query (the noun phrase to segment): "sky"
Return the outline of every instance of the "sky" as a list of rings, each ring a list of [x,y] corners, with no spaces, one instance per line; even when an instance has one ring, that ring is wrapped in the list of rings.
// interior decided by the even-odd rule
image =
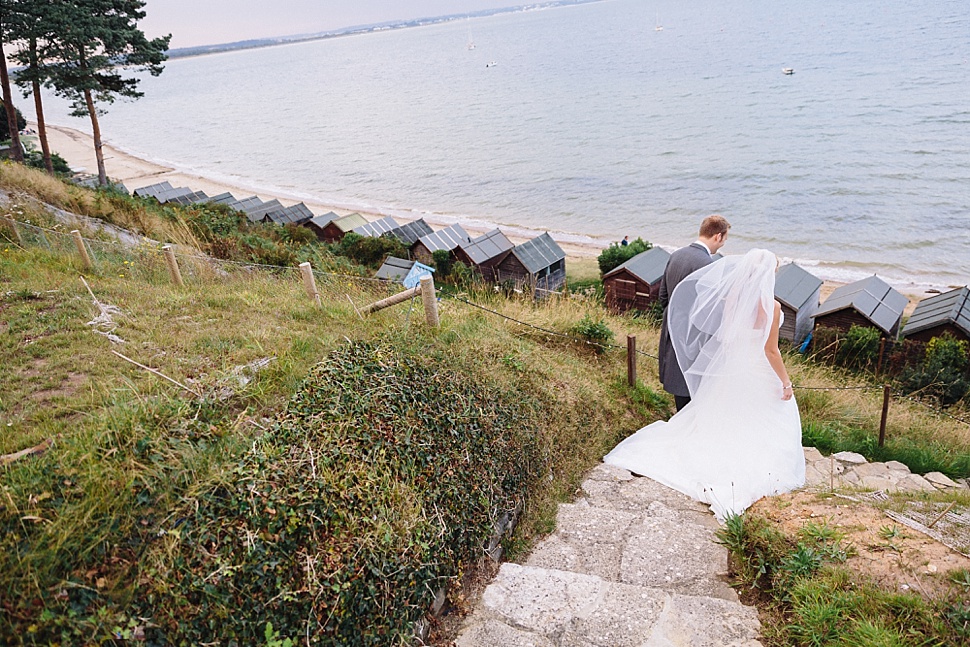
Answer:
[[[321,32],[337,28],[395,20],[455,14],[471,11],[529,4],[528,0],[147,0],[145,8],[147,16],[138,24],[150,38],[172,34],[171,48],[224,43],[257,38]]]

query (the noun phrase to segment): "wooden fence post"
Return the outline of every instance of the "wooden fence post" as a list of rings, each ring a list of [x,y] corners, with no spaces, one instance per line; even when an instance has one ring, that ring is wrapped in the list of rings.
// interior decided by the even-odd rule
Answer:
[[[437,302],[433,278],[431,275],[420,278],[420,289],[425,310],[427,323],[430,327],[435,328],[439,327],[439,319],[437,307]]]
[[[884,384],[884,395],[881,419],[878,442],[878,446],[882,447],[884,444],[885,436],[891,392],[891,388],[889,384]]]
[[[175,284],[181,287],[185,287],[174,252],[171,245],[165,245],[162,249],[165,256],[172,280]]]
[[[636,354],[636,336],[628,334],[627,339],[627,361],[628,385],[632,387],[636,385],[637,377]]]
[[[319,293],[318,293],[311,265],[309,262],[304,262],[299,265],[303,278],[304,286],[310,299],[312,299],[319,308],[321,305],[321,301]]]
[[[72,230],[71,233],[78,251],[82,258],[85,269],[89,270],[93,270],[94,266],[86,248],[85,244],[79,230]]]

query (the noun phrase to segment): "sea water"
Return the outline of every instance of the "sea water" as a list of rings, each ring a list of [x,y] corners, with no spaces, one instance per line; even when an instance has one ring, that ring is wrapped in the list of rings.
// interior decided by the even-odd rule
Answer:
[[[904,0],[751,0],[746,2],[614,0],[538,11],[522,11],[441,24],[169,61],[161,77],[142,79],[143,99],[112,105],[101,123],[105,141],[140,156],[267,193],[447,224],[499,225],[515,234],[549,230],[558,241],[605,245],[628,234],[670,248],[693,241],[701,217],[719,211],[733,223],[726,254],[763,246],[825,278],[849,281],[875,272],[894,285],[965,285],[970,276],[970,3],[960,0],[916,3]],[[88,121],[68,117],[66,103],[49,98],[49,121],[88,130]]]

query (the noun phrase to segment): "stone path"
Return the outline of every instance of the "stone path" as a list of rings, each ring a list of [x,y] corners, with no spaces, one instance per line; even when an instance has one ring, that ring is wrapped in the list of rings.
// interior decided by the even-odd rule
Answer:
[[[760,625],[756,610],[740,604],[734,591],[723,580],[727,570],[727,551],[713,540],[718,524],[706,506],[647,478],[634,478],[627,470],[599,464],[582,485],[582,495],[576,502],[559,506],[556,531],[540,543],[525,564],[504,563],[456,642],[457,647],[586,647],[757,646]]]
[[[938,471],[923,475],[913,474],[905,464],[897,461],[891,461],[883,463],[869,463],[862,455],[851,452],[841,452],[825,457],[814,447],[804,448],[806,459],[806,487],[824,487],[834,489],[852,488],[890,492],[922,491],[929,492],[951,488],[968,488],[967,480],[954,481]]]
[[[456,647],[758,647],[760,626],[756,609],[741,605],[734,590],[726,584],[727,550],[714,541],[714,532],[719,526],[707,507],[648,478],[634,477],[626,470],[602,464],[589,473],[577,502],[559,506],[556,531],[540,542],[525,564],[504,563],[455,643]],[[931,491],[969,486],[966,482],[955,482],[941,474],[913,475],[902,462],[868,463],[863,456],[845,451],[825,458],[814,448],[806,448],[806,488],[859,488],[890,491]]]

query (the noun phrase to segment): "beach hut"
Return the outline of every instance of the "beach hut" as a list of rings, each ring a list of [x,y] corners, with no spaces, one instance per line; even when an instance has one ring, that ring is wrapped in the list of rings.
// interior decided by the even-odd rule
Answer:
[[[187,187],[176,187],[159,192],[153,196],[159,203],[163,204],[172,200],[178,197],[193,194],[193,190]]]
[[[440,250],[445,250],[452,252],[457,248],[461,242],[469,240],[469,236],[461,226],[457,223],[443,229],[421,237],[410,248],[412,257],[428,265],[433,263],[433,252]]]
[[[800,345],[813,329],[815,321],[813,318],[819,309],[822,281],[793,262],[779,268],[776,274],[774,296],[780,303],[784,318],[779,331],[779,337]]]
[[[226,203],[229,208],[245,213],[249,210],[256,208],[264,202],[256,196],[250,196],[250,197]]]
[[[432,229],[422,218],[417,220],[406,223],[387,233],[396,238],[409,248],[422,237],[433,233]]]
[[[155,198],[159,193],[172,190],[174,187],[167,181],[163,181],[163,182],[150,185],[133,190],[133,195],[137,197],[151,197]]]
[[[902,337],[928,343],[932,338],[941,336],[946,333],[952,334],[955,338],[970,341],[970,289],[966,286],[933,296],[919,302],[902,331]]]
[[[230,202],[234,202],[235,199],[230,192],[226,192],[217,195],[209,197],[205,202],[216,204],[226,204]]]
[[[476,268],[486,281],[493,281],[495,276],[495,268],[511,251],[515,245],[497,228],[476,238],[459,243],[456,255],[459,260],[472,267]]]
[[[282,204],[276,199],[269,201],[243,209],[243,210],[250,222],[259,222],[268,223],[275,221],[271,214],[275,214],[281,212],[284,208]]]
[[[191,193],[169,198],[165,201],[166,204],[173,203],[179,204],[184,206],[194,204],[206,202],[209,200],[209,196],[205,193],[201,191],[196,191]]]
[[[302,225],[313,218],[313,214],[307,206],[301,202],[284,209],[278,216],[278,224],[287,224]]]
[[[328,212],[327,214],[313,218],[305,224],[315,232],[319,239],[329,243],[339,242],[348,232],[367,223],[366,219],[358,212],[341,217],[332,212]]]
[[[884,338],[896,339],[903,312],[908,303],[908,299],[875,275],[867,278],[840,287],[833,292],[820,307],[814,318],[816,325],[829,327],[847,332],[853,325],[877,328]]]
[[[385,217],[375,221],[369,222],[354,229],[354,233],[369,237],[379,237],[392,231],[399,228],[398,224],[392,217]]]
[[[515,246],[507,256],[496,265],[495,282],[510,281],[517,285],[529,285],[536,289],[537,298],[543,296],[550,291],[556,291],[565,284],[565,253],[547,232],[540,236]]]
[[[657,298],[661,281],[668,261],[671,254],[657,246],[632,257],[603,276],[603,283],[607,307],[616,312],[625,312],[631,310],[646,310]]]
[[[400,283],[409,288],[413,287],[419,283],[421,277],[432,274],[434,269],[423,264],[415,261],[389,256],[382,265],[375,275],[376,278]]]
[[[408,274],[416,261],[389,256],[375,274],[375,278],[385,280],[397,282],[403,282],[403,280]]]

